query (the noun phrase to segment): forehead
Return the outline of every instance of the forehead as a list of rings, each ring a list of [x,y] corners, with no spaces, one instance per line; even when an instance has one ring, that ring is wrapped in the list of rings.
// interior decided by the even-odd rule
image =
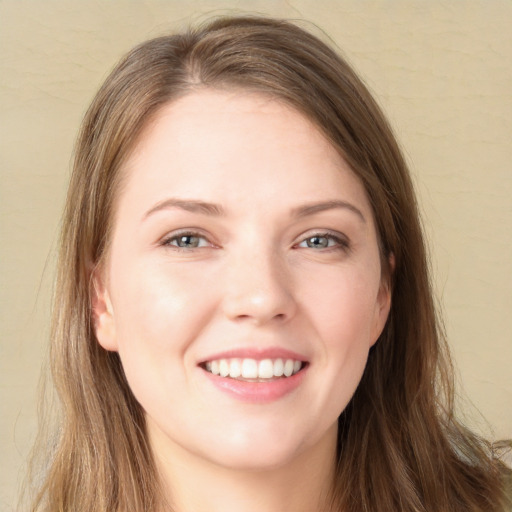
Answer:
[[[258,197],[262,204],[269,201],[292,202],[295,196],[312,201],[324,199],[326,194],[337,191],[366,203],[366,195],[361,183],[337,151],[318,128],[303,115],[283,102],[258,93],[237,90],[219,91],[206,89],[191,93],[161,107],[145,128],[124,168],[126,190],[120,194],[142,199],[155,202],[167,195],[202,199],[215,202],[222,201],[244,204],[249,193],[256,207]]]
[[[306,140],[309,146],[316,146],[326,159],[333,159],[339,164],[340,157],[337,151],[316,126],[298,111],[281,100],[270,96],[241,89],[227,90],[201,89],[184,96],[161,107],[146,125],[133,153],[132,163],[165,144],[176,151],[183,152],[193,147],[196,158],[207,155],[211,156],[226,150],[229,144],[234,154],[238,149],[248,152],[264,150],[264,154],[272,150],[276,144],[292,148],[302,146]],[[197,152],[198,145],[202,151]],[[277,131],[280,136],[276,139]]]

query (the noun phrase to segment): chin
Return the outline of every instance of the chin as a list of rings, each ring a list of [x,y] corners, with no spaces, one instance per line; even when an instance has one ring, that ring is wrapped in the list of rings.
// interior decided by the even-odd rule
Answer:
[[[310,452],[323,445],[334,453],[336,445],[337,431],[337,425],[333,425],[325,432],[306,432],[302,435],[298,435],[297,428],[292,432],[287,431],[268,432],[251,430],[247,432],[238,431],[223,440],[219,435],[216,442],[214,450],[210,449],[207,455],[211,462],[223,467],[235,470],[256,472],[261,471],[277,470],[298,462]]]
[[[223,450],[221,454],[210,454],[212,462],[227,469],[248,472],[255,472],[276,470],[287,466],[300,457],[300,451],[298,448],[288,447],[271,448],[267,447],[263,448],[258,446],[240,449],[229,449]]]

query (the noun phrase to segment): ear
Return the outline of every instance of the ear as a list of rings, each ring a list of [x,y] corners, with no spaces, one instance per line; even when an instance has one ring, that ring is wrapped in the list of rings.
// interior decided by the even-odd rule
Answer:
[[[99,267],[96,267],[92,273],[91,284],[91,302],[93,323],[96,339],[103,348],[109,351],[118,351],[114,313],[112,304],[103,273]]]
[[[392,293],[391,279],[395,268],[395,259],[394,254],[391,253],[388,258],[388,263],[382,272],[381,281],[377,297],[376,305],[375,318],[372,332],[371,343],[371,347],[376,343],[384,328],[388,318],[391,307]]]

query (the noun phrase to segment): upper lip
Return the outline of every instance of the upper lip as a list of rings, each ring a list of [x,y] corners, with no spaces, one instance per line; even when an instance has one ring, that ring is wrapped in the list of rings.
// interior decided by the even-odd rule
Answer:
[[[261,360],[266,359],[289,359],[307,362],[307,358],[303,355],[293,351],[279,347],[270,347],[266,348],[258,347],[245,347],[243,348],[237,348],[216,353],[202,359],[199,364],[203,364],[209,361],[224,359],[231,359],[233,358]]]

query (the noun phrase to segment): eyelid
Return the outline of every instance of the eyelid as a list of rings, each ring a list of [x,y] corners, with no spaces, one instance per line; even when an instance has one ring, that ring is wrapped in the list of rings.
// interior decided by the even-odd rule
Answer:
[[[158,244],[164,247],[169,248],[173,250],[190,252],[194,250],[200,249],[204,249],[206,246],[200,247],[194,247],[188,248],[180,247],[176,245],[172,245],[171,242],[181,237],[186,236],[194,237],[206,240],[207,244],[207,247],[215,247],[215,245],[203,231],[199,229],[195,228],[183,228],[169,233],[162,237]]]
[[[196,228],[183,228],[169,233],[162,237],[158,244],[164,247],[170,248],[173,250],[189,252],[210,247],[219,247],[215,243],[211,241],[210,237],[200,229]],[[348,251],[351,247],[351,243],[347,236],[340,232],[329,230],[312,230],[301,235],[297,242],[293,244],[293,248],[300,248],[299,245],[312,238],[317,237],[321,238],[324,237],[335,241],[336,245],[324,248],[316,249],[325,251],[342,250]],[[197,237],[203,239],[207,242],[207,246],[186,248],[171,244],[171,242],[183,236]]]
[[[315,230],[308,233],[301,235],[300,240],[293,246],[297,248],[302,248],[298,246],[303,243],[309,239],[317,237],[322,238],[324,237],[335,241],[337,245],[325,248],[315,249],[313,250],[322,250],[326,251],[339,249],[347,251],[351,246],[350,241],[347,236],[342,233],[336,231],[326,230]]]

